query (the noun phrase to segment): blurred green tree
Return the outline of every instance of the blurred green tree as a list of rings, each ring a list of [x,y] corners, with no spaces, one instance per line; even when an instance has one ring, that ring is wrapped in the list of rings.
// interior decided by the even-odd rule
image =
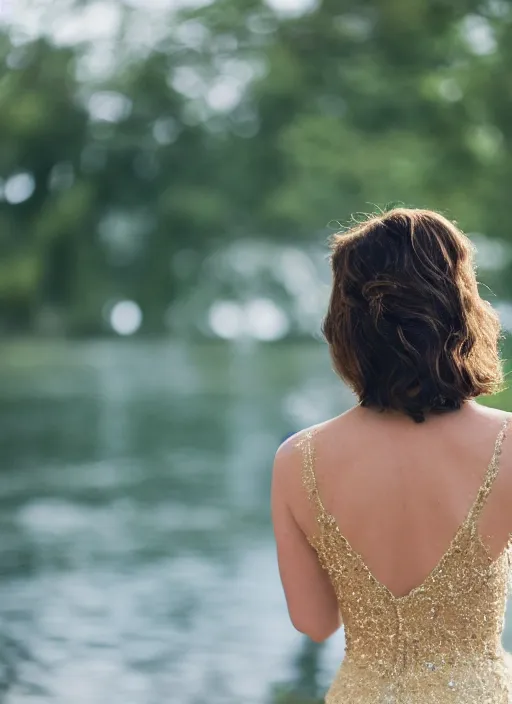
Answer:
[[[168,29],[148,52],[130,52],[129,38],[120,33],[117,69],[101,78],[84,77],[80,69],[85,47],[61,48],[44,39],[17,43],[5,33],[0,37],[0,104],[2,200],[0,204],[0,321],[7,330],[35,330],[53,320],[57,330],[91,334],[106,328],[102,316],[111,301],[135,299],[144,311],[144,331],[162,331],[169,306],[188,290],[201,284],[204,256],[237,238],[270,238],[277,242],[321,243],[336,219],[396,202],[439,209],[469,230],[509,243],[508,183],[512,177],[510,103],[512,96],[512,3],[508,0],[466,0],[462,3],[414,0],[320,0],[304,13],[287,16],[262,0],[217,0],[206,7],[174,15]],[[486,273],[486,280],[500,296],[510,296],[512,261],[505,253],[500,267]]]

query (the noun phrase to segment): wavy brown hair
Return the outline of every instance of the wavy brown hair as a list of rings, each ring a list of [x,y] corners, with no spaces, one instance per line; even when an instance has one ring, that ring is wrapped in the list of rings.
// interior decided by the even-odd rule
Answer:
[[[333,274],[332,292],[323,328],[337,373],[354,389],[361,405],[381,410],[394,409],[405,413],[418,422],[424,421],[427,413],[458,409],[465,400],[496,391],[502,380],[502,368],[498,351],[500,328],[498,317],[489,304],[480,297],[475,274],[472,243],[456,226],[437,213],[427,210],[399,208],[377,215],[333,237],[331,262]]]

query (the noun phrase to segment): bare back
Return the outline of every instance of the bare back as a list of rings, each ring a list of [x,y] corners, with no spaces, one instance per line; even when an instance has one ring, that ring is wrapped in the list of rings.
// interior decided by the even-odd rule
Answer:
[[[512,569],[512,430],[507,434],[512,416],[469,400],[496,392],[503,378],[498,343],[501,328],[497,313],[479,296],[471,242],[455,225],[434,212],[400,207],[359,222],[333,238],[331,260],[333,280],[328,308],[322,327],[335,370],[353,391],[360,405],[338,417],[297,434],[279,447],[274,462],[271,502],[279,569],[292,624],[315,640],[324,641],[343,624],[345,628],[345,655],[324,701],[331,704],[512,704],[512,659],[504,651],[501,637]]]
[[[484,480],[506,413],[467,402],[460,411],[429,417],[424,423],[416,424],[403,415],[377,412],[359,407],[316,427],[314,437],[316,483],[323,504],[350,545],[361,557],[371,574],[397,597],[406,595],[423,582],[438,564],[467,515]],[[491,557],[501,555],[512,532],[512,444],[504,441],[500,469],[482,511],[478,526],[479,534]],[[317,528],[313,507],[301,487],[295,486],[292,492],[292,510],[305,535],[314,535]]]

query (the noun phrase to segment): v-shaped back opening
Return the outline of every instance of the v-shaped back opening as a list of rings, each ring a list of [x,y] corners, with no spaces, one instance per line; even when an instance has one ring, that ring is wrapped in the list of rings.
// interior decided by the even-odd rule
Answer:
[[[508,428],[511,420],[511,416],[507,416],[502,423],[494,443],[493,451],[482,481],[476,494],[464,518],[455,531],[447,547],[422,581],[401,595],[396,595],[382,582],[376,577],[361,553],[356,550],[341,530],[336,519],[326,508],[323,502],[319,491],[316,477],[315,466],[316,455],[314,443],[315,428],[306,432],[299,442],[302,449],[303,465],[303,482],[314,508],[318,523],[325,529],[326,524],[334,527],[339,537],[354,557],[358,559],[370,578],[381,588],[387,592],[390,598],[397,601],[409,598],[422,589],[436,576],[452,552],[458,540],[465,530],[469,530],[472,538],[482,542],[478,531],[478,525],[479,519],[498,474],[503,443]]]

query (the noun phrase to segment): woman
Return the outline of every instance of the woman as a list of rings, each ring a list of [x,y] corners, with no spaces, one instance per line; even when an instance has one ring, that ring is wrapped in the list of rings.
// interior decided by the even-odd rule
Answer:
[[[277,451],[273,477],[272,508],[280,572],[291,620],[296,628],[320,643],[345,623],[346,655],[326,698],[326,704],[512,704],[512,679],[501,644],[509,568],[509,542],[512,531],[512,442],[505,441],[510,415],[475,404],[474,397],[496,391],[502,379],[498,351],[499,323],[490,305],[478,296],[471,243],[451,222],[431,211],[400,208],[375,217],[334,238],[332,255],[333,287],[323,329],[337,373],[354,391],[359,404],[341,415],[290,437]]]

